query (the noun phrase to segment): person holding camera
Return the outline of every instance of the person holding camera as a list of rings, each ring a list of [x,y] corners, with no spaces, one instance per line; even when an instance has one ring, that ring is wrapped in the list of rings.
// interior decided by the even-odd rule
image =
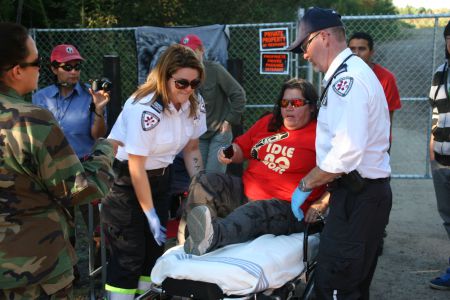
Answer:
[[[315,281],[316,299],[369,299],[369,288],[377,263],[377,251],[383,237],[383,232],[387,224],[392,204],[392,193],[389,179],[391,171],[388,151],[390,130],[389,112],[384,92],[379,80],[367,64],[347,47],[345,29],[340,16],[333,10],[314,7],[306,11],[300,22],[297,38],[288,50],[303,55],[304,59],[310,62],[316,71],[325,73],[323,82],[324,88],[321,96],[317,125],[316,149],[317,153],[317,165],[300,182],[292,197],[292,202],[301,203],[311,192],[313,188],[325,184],[329,185],[330,195],[330,208],[326,223],[321,235]]]
[[[108,299],[134,299],[135,294],[148,290],[151,284],[150,273],[157,259],[163,254],[166,237],[166,227],[170,203],[170,172],[169,165],[173,163],[176,155],[182,150],[186,168],[190,176],[197,174],[203,167],[199,146],[199,138],[206,130],[206,115],[202,98],[196,96],[195,91],[204,79],[204,70],[202,64],[191,49],[174,43],[160,57],[155,68],[151,71],[146,80],[131,96],[126,102],[110,133],[109,137],[123,142],[124,146],[119,147],[114,166],[117,176],[110,193],[102,202],[101,214],[110,253],[107,271],[106,289]]]
[[[290,198],[299,180],[315,166],[316,156],[314,143],[316,135],[317,95],[312,84],[302,79],[291,79],[283,84],[280,94],[271,113],[261,118],[244,134],[236,138],[230,148],[217,151],[218,160],[223,164],[240,163],[248,159],[248,165],[241,178],[221,173],[201,173],[194,178],[190,187],[185,214],[189,235],[184,245],[185,253],[200,255],[226,245],[248,241],[264,234],[273,234],[278,235],[302,232],[306,223],[301,221],[305,211],[305,221],[311,223],[326,212],[328,197],[324,187],[316,188],[301,207],[292,213]]]
[[[83,83],[80,83],[80,77],[83,59],[76,47],[68,44],[63,44],[55,46],[50,55],[51,70],[54,75],[55,83],[49,86],[39,90],[33,95],[32,100],[33,104],[46,108],[52,112],[66,136],[70,144],[75,151],[78,157],[82,160],[90,152],[95,140],[105,135],[107,130],[106,115],[106,106],[110,98],[108,92],[102,89],[97,91],[94,91]]]
[[[0,29],[0,175],[0,233],[0,299],[73,299],[73,288],[72,283],[74,278],[72,266],[76,263],[75,251],[68,240],[68,228],[71,221],[66,208],[98,198],[103,197],[108,193],[114,177],[112,165],[117,142],[103,139],[95,142],[87,160],[80,162],[52,114],[47,110],[31,104],[24,97],[37,87],[41,63],[35,43],[24,27],[18,24],[0,22]]]
[[[110,98],[108,92],[102,89],[95,91],[91,88],[80,82],[80,76],[82,64],[84,60],[75,46],[67,44],[61,44],[53,48],[50,58],[51,63],[50,67],[54,77],[55,83],[49,86],[39,90],[32,96],[32,103],[41,107],[48,109],[54,116],[65,135],[70,145],[74,150],[79,159],[82,161],[86,159],[91,151],[96,140],[104,136],[107,130],[106,115],[106,106]],[[88,225],[88,206],[83,204],[80,208],[85,224]],[[97,210],[94,210],[94,226],[99,224],[99,214]],[[73,231],[71,239],[73,245],[75,245],[75,234]],[[79,275],[77,269],[75,267],[75,274],[78,281]],[[74,217],[73,207],[70,211]]]

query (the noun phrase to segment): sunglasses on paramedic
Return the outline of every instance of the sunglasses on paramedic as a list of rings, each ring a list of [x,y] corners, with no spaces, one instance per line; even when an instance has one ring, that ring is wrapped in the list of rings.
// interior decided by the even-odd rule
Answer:
[[[65,71],[68,72],[69,72],[73,70],[80,71],[81,69],[81,63],[77,63],[73,65],[69,64],[61,64],[56,67],[61,68]]]
[[[178,89],[185,89],[189,87],[190,85],[191,89],[195,89],[198,88],[201,82],[200,79],[195,79],[191,81],[189,81],[185,79],[176,79],[172,77],[175,83],[175,87]]]
[[[294,99],[282,99],[280,103],[280,105],[282,108],[286,108],[290,105],[295,108],[304,106],[304,105],[312,103],[310,101],[305,99],[296,98]]]

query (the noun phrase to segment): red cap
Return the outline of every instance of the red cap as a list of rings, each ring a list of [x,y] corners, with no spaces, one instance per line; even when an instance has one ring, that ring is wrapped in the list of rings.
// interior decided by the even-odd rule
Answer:
[[[81,56],[77,49],[73,45],[67,44],[60,44],[62,45],[58,45],[53,49],[51,53],[50,60],[51,62],[55,61],[60,63],[64,63],[73,60],[84,60]]]
[[[200,38],[196,35],[192,34],[189,34],[187,35],[181,39],[180,44],[188,47],[195,51],[195,50],[199,48],[203,48],[203,44]]]

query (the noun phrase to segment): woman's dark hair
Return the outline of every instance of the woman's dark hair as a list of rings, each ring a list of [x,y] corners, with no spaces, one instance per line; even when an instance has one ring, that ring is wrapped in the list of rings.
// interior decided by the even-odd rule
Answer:
[[[275,104],[273,111],[273,115],[268,125],[268,132],[275,132],[279,130],[283,124],[283,118],[281,112],[281,106],[280,104],[286,90],[289,89],[297,89],[301,91],[306,100],[308,100],[312,103],[307,104],[313,108],[311,119],[314,120],[317,118],[317,106],[318,96],[315,90],[313,85],[307,81],[303,79],[294,78],[287,81],[282,85],[281,92]]]
[[[0,79],[3,75],[3,72],[7,71],[12,67],[24,61],[27,57],[29,55],[27,47],[28,32],[26,28],[21,25],[13,23],[5,22],[0,22]]]

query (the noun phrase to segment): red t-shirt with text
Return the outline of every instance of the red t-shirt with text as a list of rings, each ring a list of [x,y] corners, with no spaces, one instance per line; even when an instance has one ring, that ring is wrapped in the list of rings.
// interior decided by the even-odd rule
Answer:
[[[282,126],[278,132],[269,132],[267,128],[269,122],[272,117],[272,113],[259,120],[244,134],[236,138],[234,142],[242,149],[245,158],[248,159],[248,165],[243,175],[244,194],[251,200],[265,200],[274,198],[287,201],[291,201],[292,194],[301,179],[316,166],[315,142],[316,132],[316,121],[311,122],[301,129],[295,130],[289,130]],[[312,202],[316,201],[325,191],[325,186],[315,189],[302,206],[302,210],[306,212]],[[252,149],[257,159],[251,157]],[[261,141],[268,137],[267,144]]]

